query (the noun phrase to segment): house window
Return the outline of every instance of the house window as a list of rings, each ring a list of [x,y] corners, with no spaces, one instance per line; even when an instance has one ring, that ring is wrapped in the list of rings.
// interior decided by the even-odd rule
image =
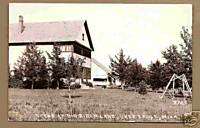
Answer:
[[[82,39],[84,42],[84,33],[82,33]]]
[[[73,46],[71,45],[65,45],[61,46],[61,51],[64,52],[68,52],[73,51]]]

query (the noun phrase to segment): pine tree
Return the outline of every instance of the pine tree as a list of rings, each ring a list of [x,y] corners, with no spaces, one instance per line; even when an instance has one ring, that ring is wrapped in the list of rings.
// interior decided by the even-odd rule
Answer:
[[[63,83],[62,78],[67,79],[68,83],[64,83],[67,84],[62,86],[65,88],[69,86],[70,86],[70,79],[72,78],[76,79],[78,78],[82,78],[82,74],[83,70],[82,64],[84,63],[84,59],[79,58],[79,59],[75,60],[73,56],[70,56],[67,61],[64,57],[61,57],[61,52],[60,45],[58,44],[54,44],[52,53],[50,55],[47,51],[48,58],[49,56],[50,61],[48,65],[49,69],[49,72],[52,74],[50,79],[51,83],[52,83],[56,82],[56,86],[58,89],[62,87],[61,83]]]
[[[85,60],[80,58],[75,59],[72,55],[71,57],[69,57],[67,62],[66,63],[66,67],[65,72],[66,70],[66,74],[65,78],[69,79],[71,78],[78,79],[76,78],[81,78],[81,81],[83,81],[83,63],[85,63]]]
[[[18,79],[22,80],[25,84],[25,88],[29,88],[34,89],[34,87],[35,85],[40,84],[40,86],[40,87],[37,88],[45,88],[46,84],[41,84],[39,83],[45,83],[48,76],[46,64],[46,60],[44,56],[42,55],[42,51],[38,50],[35,44],[36,43],[32,43],[28,45],[27,44],[26,49],[22,56],[20,57],[15,65],[14,70],[14,76]],[[31,88],[30,86],[31,84]]]
[[[125,83],[127,71],[127,68],[131,61],[130,57],[128,57],[126,58],[124,54],[122,48],[119,53],[116,55],[115,54],[115,58],[110,58],[111,63],[110,66],[111,69],[113,73],[111,74],[117,77],[121,83],[121,85],[124,85]]]
[[[54,44],[53,49],[53,50],[50,55],[47,51],[48,58],[49,56],[50,61],[48,65],[49,72],[51,72],[51,76],[49,77],[51,77],[49,81],[52,83],[56,82],[56,86],[58,90],[60,88],[61,78],[65,78],[66,72],[66,65],[64,57],[59,56],[61,55],[61,50],[59,44]]]
[[[187,78],[189,85],[193,84],[192,83],[192,35],[188,29],[184,27],[183,27],[180,36],[181,34],[181,38],[183,41],[184,42],[180,44],[181,49],[180,50],[180,51],[177,50],[177,46],[173,45],[172,45],[166,50],[162,52],[163,56],[167,61],[167,62],[163,64],[164,76],[162,79],[166,85],[174,73],[178,75],[180,75],[185,74]],[[179,82],[178,82],[179,84],[181,83]]]
[[[80,78],[81,75],[80,74],[78,68],[78,64],[76,60],[75,61],[74,57],[70,56],[72,57],[69,57],[66,65],[66,78],[70,79],[71,78]]]
[[[22,68],[23,64],[22,65],[23,61],[22,57],[18,57],[20,58],[16,61],[18,62],[14,64],[13,74],[14,75],[10,76],[10,87],[15,88],[26,88],[26,87],[23,82],[23,72]]]
[[[174,75],[172,74],[182,75],[185,71],[184,66],[184,62],[182,61],[182,57],[180,53],[179,51],[178,53],[177,46],[173,45],[171,45],[167,50],[162,52],[163,55],[163,59],[164,57],[167,61],[167,62],[163,64],[164,75],[162,79],[164,84],[164,85],[168,85],[167,84],[172,76]]]
[[[134,87],[138,86],[139,83],[143,80],[145,80],[145,68],[141,67],[143,66],[137,62],[137,59],[136,59],[131,62],[130,63],[127,67],[126,74],[126,81],[125,79],[126,84],[128,84],[130,86],[136,86]]]
[[[163,67],[159,60],[158,59],[155,63],[151,63],[149,66],[149,79],[148,81],[151,86],[153,90],[158,89],[159,89],[159,88],[164,86],[163,83],[162,79],[163,77]]]

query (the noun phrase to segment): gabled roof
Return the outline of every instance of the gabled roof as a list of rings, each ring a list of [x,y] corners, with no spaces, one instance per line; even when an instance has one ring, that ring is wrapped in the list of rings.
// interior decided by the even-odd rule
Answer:
[[[82,32],[83,27],[84,27],[87,34],[88,39],[90,47],[91,50],[95,50],[93,48],[92,42],[87,24],[87,21],[64,21],[60,22],[48,22],[24,23],[25,28],[23,32],[22,33],[18,30],[20,30],[20,26],[18,23],[14,24],[9,24],[9,44],[25,43],[36,42],[41,42],[39,43],[46,42],[58,42],[77,41],[78,36],[80,36]],[[87,45],[83,44],[81,44],[87,47],[89,47]]]

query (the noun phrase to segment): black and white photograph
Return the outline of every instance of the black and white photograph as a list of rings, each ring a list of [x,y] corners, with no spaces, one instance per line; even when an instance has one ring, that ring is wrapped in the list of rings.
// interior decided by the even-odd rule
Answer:
[[[8,98],[8,121],[49,122],[185,122],[192,111],[192,4],[133,4],[73,3],[9,3],[9,55]]]

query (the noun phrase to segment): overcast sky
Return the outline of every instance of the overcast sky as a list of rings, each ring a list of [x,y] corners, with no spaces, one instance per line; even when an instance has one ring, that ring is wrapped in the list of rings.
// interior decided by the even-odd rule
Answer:
[[[35,22],[54,21],[77,20],[87,20],[89,28],[95,51],[92,54],[92,56],[101,62],[106,66],[110,65],[109,64],[109,56],[113,56],[118,53],[120,48],[124,49],[125,54],[138,59],[138,62],[142,63],[143,66],[146,66],[157,59],[163,61],[162,58],[161,51],[167,47],[172,44],[178,44],[182,42],[180,38],[180,32],[182,26],[192,26],[192,5],[186,4],[172,4],[174,5],[166,4],[161,5],[159,4],[57,4],[9,4],[9,23],[18,23],[18,16],[22,14],[24,18],[24,22]]]

